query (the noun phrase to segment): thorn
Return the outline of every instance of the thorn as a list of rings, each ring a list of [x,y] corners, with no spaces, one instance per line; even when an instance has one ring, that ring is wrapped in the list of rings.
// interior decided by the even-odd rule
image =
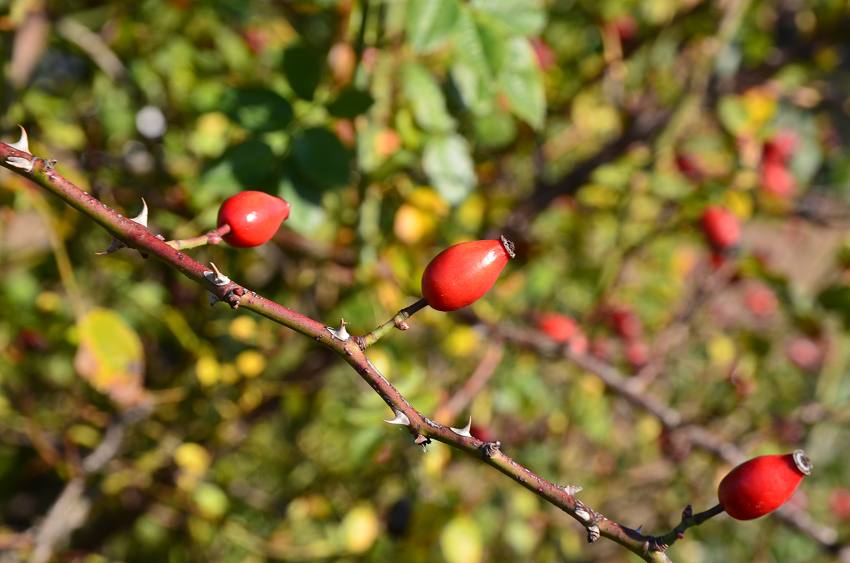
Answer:
[[[568,494],[568,495],[573,496],[577,494],[579,492],[583,490],[583,487],[578,485],[568,485],[560,487]]]
[[[575,511],[575,515],[582,520],[586,522],[588,522],[592,519],[590,513],[583,508],[581,507],[577,507]]]
[[[410,421],[406,414],[398,410],[394,410],[395,415],[393,419],[389,420],[385,420],[383,421],[389,424],[408,426],[410,425]]]
[[[111,254],[127,246],[124,243],[117,239],[113,237],[108,248],[102,251],[94,253],[99,256],[103,256]]]
[[[415,438],[414,443],[422,447],[423,452],[427,452],[427,447],[431,442],[431,440],[423,435],[420,434]]]
[[[25,170],[26,172],[30,172],[33,170],[35,159],[28,159],[21,157],[8,157],[6,161],[9,165]],[[21,132],[21,137],[17,142],[9,144],[8,145],[13,148],[31,155],[28,143],[28,136],[25,129],[19,125]]]
[[[148,225],[148,207],[144,198],[141,198],[142,204],[143,206],[141,212],[135,217],[131,218],[132,221],[145,227],[149,226]]]
[[[18,125],[21,132],[20,138],[17,142],[8,144],[8,145],[17,150],[31,154],[28,143],[28,136],[24,126]]]
[[[351,336],[348,332],[346,327],[346,323],[344,319],[341,319],[339,329],[334,329],[330,327],[326,327],[334,339],[336,339],[345,342],[349,340]]]
[[[599,539],[601,535],[600,529],[597,525],[593,524],[593,525],[587,527],[587,543],[593,543]]]
[[[220,272],[220,271],[213,262],[210,262],[210,266],[212,269],[212,271],[207,271],[203,272],[203,276],[212,283],[217,286],[222,286],[230,283],[230,279],[226,276]]]
[[[471,431],[470,433],[471,425],[471,415],[466,426],[462,428],[458,428],[450,427],[451,431],[461,436],[472,438]]]

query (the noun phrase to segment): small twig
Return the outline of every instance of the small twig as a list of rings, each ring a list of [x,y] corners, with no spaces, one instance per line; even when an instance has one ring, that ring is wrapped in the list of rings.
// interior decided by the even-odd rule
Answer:
[[[482,390],[495,372],[504,355],[503,344],[499,339],[489,345],[475,370],[460,389],[456,392],[438,408],[434,416],[435,420],[444,424],[452,423]]]
[[[724,511],[723,507],[718,504],[707,510],[693,515],[693,513],[691,505],[686,506],[682,513],[681,521],[672,531],[660,536],[654,536],[651,541],[655,548],[664,552],[677,541],[684,538],[684,535],[687,529],[701,524]]]
[[[84,524],[91,507],[91,501],[86,494],[86,483],[88,477],[102,470],[108,462],[115,458],[123,444],[127,428],[150,414],[151,410],[150,404],[126,411],[113,423],[108,428],[96,449],[82,460],[82,472],[69,481],[48,511],[44,519],[32,533],[34,537],[34,548],[30,561],[34,563],[42,563],[50,560],[57,546],[68,538],[72,532]]]
[[[227,223],[215,229],[211,230],[205,234],[190,238],[184,239],[167,241],[166,244],[177,250],[182,250],[191,249],[207,245],[219,245],[222,241],[222,237],[230,232],[231,228]]]
[[[584,526],[591,542],[603,536],[623,546],[648,561],[659,561],[658,552],[646,551],[646,537],[597,513],[576,498],[572,487],[563,487],[545,479],[505,454],[499,442],[486,442],[431,420],[415,409],[399,391],[383,376],[366,356],[360,340],[265,298],[232,281],[165,243],[144,225],[124,217],[66,179],[44,160],[0,142],[0,165],[32,180],[98,223],[129,247],[145,252],[177,270],[212,293],[214,297],[227,303],[233,308],[243,307],[310,337],[342,357],[384,401],[418,444],[424,447],[433,441],[443,442],[497,469],[536,495],[561,509]],[[59,542],[84,522],[89,510],[88,500],[84,496],[84,477],[77,477],[70,482],[48,514],[36,536],[36,561],[47,561]],[[114,433],[107,432],[103,443],[82,465],[99,470],[116,452]],[[367,336],[367,342],[371,343],[426,305],[421,299]]]
[[[405,321],[428,304],[423,297],[414,303],[400,310],[390,319],[367,334],[362,336],[355,337],[362,350],[374,344],[394,328],[404,331],[409,329],[409,325]]]
[[[738,267],[733,261],[727,261],[720,269],[705,276],[702,271],[697,273],[700,279],[694,290],[684,301],[678,312],[667,326],[660,331],[655,340],[650,362],[639,371],[633,379],[637,388],[644,390],[662,373],[669,357],[673,355],[678,347],[685,342],[692,328],[692,321],[697,312],[713,297],[729,283]],[[709,267],[705,263],[704,268]]]

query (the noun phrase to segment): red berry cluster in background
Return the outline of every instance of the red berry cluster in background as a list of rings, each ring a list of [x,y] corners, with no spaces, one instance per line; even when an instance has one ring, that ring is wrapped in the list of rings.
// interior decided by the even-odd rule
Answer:
[[[793,131],[782,130],[765,143],[762,151],[761,166],[761,186],[764,192],[781,199],[788,199],[795,194],[797,186],[796,180],[789,167],[792,155],[798,144],[798,137]]]
[[[573,318],[567,315],[553,312],[548,312],[539,315],[537,319],[537,329],[543,333],[555,343],[569,345],[571,350],[579,354],[586,354],[589,345],[587,337],[578,324]]]
[[[722,254],[726,253],[735,249],[740,242],[741,232],[741,227],[738,218],[730,211],[724,207],[717,205],[710,205],[704,211],[701,218],[702,229],[708,243],[713,251]]]

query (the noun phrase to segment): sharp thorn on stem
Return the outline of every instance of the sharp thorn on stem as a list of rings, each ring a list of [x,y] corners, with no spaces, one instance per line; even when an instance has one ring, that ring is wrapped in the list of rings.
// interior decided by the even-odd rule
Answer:
[[[399,425],[406,426],[410,425],[409,417],[401,411],[395,410],[394,413],[395,415],[393,419],[383,421],[389,424]]]
[[[348,341],[351,337],[347,330],[346,326],[347,324],[344,319],[341,319],[339,328],[335,329],[331,327],[326,327],[326,328],[333,338],[344,342]]]
[[[141,198],[142,204],[142,209],[139,214],[135,217],[131,218],[132,221],[145,227],[149,226],[148,225],[148,207],[144,198]]]
[[[230,283],[230,279],[226,276],[220,272],[216,265],[212,262],[210,262],[210,266],[213,271],[207,271],[203,272],[203,276],[212,283],[217,286],[222,286]]]
[[[466,425],[462,428],[449,427],[451,431],[458,435],[471,438],[472,436],[470,431],[471,427],[471,415]]]
[[[25,170],[27,172],[31,172],[33,169],[35,160],[34,158],[28,159],[21,157],[8,157],[6,161],[9,165]],[[19,125],[21,132],[21,137],[17,142],[8,144],[8,146],[31,155],[28,143],[28,136],[24,127]]]

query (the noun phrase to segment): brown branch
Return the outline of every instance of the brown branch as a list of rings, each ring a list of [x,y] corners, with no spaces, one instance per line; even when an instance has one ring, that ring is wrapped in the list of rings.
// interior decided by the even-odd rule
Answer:
[[[53,161],[45,161],[0,142],[0,164],[12,171],[33,181],[98,223],[124,244],[159,260],[210,291],[216,299],[226,302],[233,308],[246,308],[312,338],[341,356],[384,401],[396,415],[391,422],[405,426],[417,444],[424,448],[434,439],[463,451],[497,469],[535,494],[561,509],[585,527],[590,543],[603,536],[623,546],[647,561],[670,561],[663,551],[656,548],[652,538],[615,522],[588,507],[575,496],[576,488],[558,485],[541,477],[504,453],[499,442],[484,442],[471,436],[468,431],[455,429],[436,423],[417,411],[397,389],[389,383],[366,356],[358,340],[347,333],[344,323],[337,330],[263,297],[234,282],[211,265],[210,269],[167,244],[144,226],[125,217],[82,190],[56,172]],[[40,551],[48,558],[53,548],[69,527],[58,525],[67,509],[74,508],[80,511],[70,524],[76,527],[82,524],[89,510],[69,501],[82,499],[83,483],[73,478],[49,513],[39,533],[44,548]],[[91,461],[91,471],[99,470],[105,462]],[[100,448],[91,455],[94,460],[111,458],[97,453]]]
[[[501,362],[504,355],[504,347],[502,341],[497,339],[489,344],[479,364],[460,389],[447,400],[437,408],[434,418],[439,422],[446,424],[451,424],[482,390],[495,372]]]
[[[709,453],[731,465],[738,465],[746,459],[745,453],[735,445],[719,437],[705,427],[686,422],[682,414],[645,391],[636,379],[627,377],[616,368],[589,355],[576,354],[567,347],[557,345],[543,335],[534,330],[490,324],[486,327],[493,333],[516,345],[536,351],[544,357],[564,358],[598,377],[608,389],[631,404],[655,416],[667,430],[678,433],[690,444]],[[823,550],[838,555],[839,559],[850,561],[850,545],[840,540],[837,530],[816,522],[804,511],[787,504],[775,512],[776,517],[785,524],[815,541]],[[650,536],[640,536],[658,548],[665,542],[654,543],[658,538]],[[461,317],[470,322],[481,322],[469,313]],[[659,537],[665,540],[671,539],[669,533]]]
[[[32,533],[34,546],[30,561],[34,563],[43,563],[51,559],[58,545],[66,541],[75,530],[84,524],[91,508],[91,502],[86,492],[86,484],[89,477],[101,471],[119,452],[124,441],[127,428],[147,416],[151,410],[149,405],[128,410],[109,426],[96,449],[83,459],[80,473],[71,479],[49,509],[45,517]]]

